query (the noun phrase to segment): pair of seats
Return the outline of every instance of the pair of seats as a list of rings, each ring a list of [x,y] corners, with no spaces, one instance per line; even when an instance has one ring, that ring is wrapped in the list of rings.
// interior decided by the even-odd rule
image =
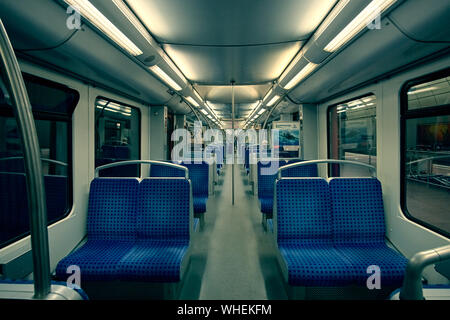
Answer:
[[[279,251],[279,260],[286,280],[291,286],[312,287],[338,287],[357,286],[364,287],[369,277],[368,268],[376,265],[381,272],[381,286],[397,287],[401,285],[407,262],[405,258],[385,244],[385,224],[381,185],[377,178],[334,178],[328,182],[321,178],[282,178],[276,182],[276,210],[274,214],[276,239]]]
[[[184,178],[172,178],[168,179],[148,178],[141,181],[134,178],[97,178],[92,181],[90,189],[87,225],[87,241],[82,247],[70,254],[58,263],[56,270],[57,279],[64,280],[68,277],[67,271],[69,266],[75,265],[80,268],[82,281],[128,281],[171,283],[180,281],[187,266],[189,258],[190,232],[192,223],[191,194],[190,181]]]
[[[206,207],[209,194],[209,165],[205,162],[198,163],[190,162],[180,162],[174,161],[172,162],[188,168],[189,174],[189,179],[191,180],[192,188],[194,211],[195,214],[202,214],[206,212]],[[184,177],[185,173],[183,170],[167,166],[156,164],[152,164],[150,170],[150,177]]]

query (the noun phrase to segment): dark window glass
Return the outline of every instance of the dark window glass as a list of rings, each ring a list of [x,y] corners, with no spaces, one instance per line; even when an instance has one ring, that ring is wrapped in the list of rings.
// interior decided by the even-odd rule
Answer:
[[[402,146],[403,190],[402,194],[403,200],[403,209],[406,215],[413,220],[447,236],[450,234],[450,106],[450,86],[449,77],[441,74],[437,74],[438,78],[433,77],[423,79],[420,84],[415,81],[404,88],[402,95],[403,110],[402,115]]]
[[[70,212],[72,205],[71,130],[71,120],[73,111],[79,100],[78,92],[62,85],[30,75],[24,73],[24,78],[31,104],[40,146],[45,189],[47,201],[47,207],[48,225],[64,218]],[[29,220],[28,203],[22,146],[16,121],[14,117],[8,93],[4,80],[0,85],[0,226],[0,247],[3,247],[29,234]]]
[[[96,134],[95,144],[96,148],[96,167],[116,162],[130,160],[140,160],[140,112],[138,108],[133,107],[103,98],[98,98],[96,102],[95,114]],[[105,177],[140,177],[139,165],[130,165],[128,166],[123,166],[102,170],[100,172],[100,176]]]
[[[331,106],[328,111],[329,148],[329,159],[348,160],[362,162],[376,167],[377,146],[376,143],[376,95],[370,95],[357,99]],[[348,177],[367,176],[371,174],[370,170],[358,166],[334,164],[329,166],[330,168],[329,177]]]

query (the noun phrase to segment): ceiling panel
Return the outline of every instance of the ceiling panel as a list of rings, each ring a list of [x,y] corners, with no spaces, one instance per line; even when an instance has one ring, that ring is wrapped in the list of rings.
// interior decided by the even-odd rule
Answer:
[[[188,79],[195,83],[199,83],[219,85],[229,85],[232,79],[238,84],[256,84],[271,81],[279,77],[289,63],[295,56],[301,47],[302,42],[273,45],[244,47],[200,47],[169,45],[163,45],[164,49],[172,59],[180,68]]]
[[[239,86],[234,86],[235,94],[235,103],[240,104],[253,103],[259,100],[262,100],[266,94],[270,89],[272,85],[270,84],[265,84],[263,85]],[[205,100],[220,104],[231,104],[232,100],[232,90],[231,86],[206,86],[199,85],[194,86],[201,96],[205,98]]]
[[[209,0],[125,0],[138,16],[146,25],[159,42],[168,43],[204,45],[242,45],[281,42],[305,39],[313,32],[335,4],[337,0],[284,0],[280,1],[270,0],[229,0],[225,1]]]

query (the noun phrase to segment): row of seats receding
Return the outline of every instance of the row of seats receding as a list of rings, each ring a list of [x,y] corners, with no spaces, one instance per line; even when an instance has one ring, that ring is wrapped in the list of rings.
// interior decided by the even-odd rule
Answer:
[[[276,182],[276,200],[274,216],[275,239],[279,252],[279,260],[285,279],[289,285],[296,287],[347,287],[351,286],[366,287],[366,283],[371,273],[367,271],[370,266],[379,267],[381,287],[400,287],[408,260],[385,244],[385,223],[381,184],[376,178],[333,178],[328,182],[321,178],[282,178]]]
[[[87,227],[87,242],[58,263],[56,270],[57,279],[66,281],[68,267],[74,265],[80,267],[82,286],[86,281],[103,282],[108,281],[156,283],[180,283],[186,270],[189,259],[189,251],[192,226],[192,206],[190,181],[184,178],[146,178],[141,181],[133,178],[96,178],[91,183],[89,197]]]

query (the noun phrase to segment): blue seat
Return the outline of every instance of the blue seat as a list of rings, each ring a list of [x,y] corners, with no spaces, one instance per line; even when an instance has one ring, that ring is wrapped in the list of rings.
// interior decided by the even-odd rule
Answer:
[[[176,282],[180,281],[183,263],[189,246],[190,236],[190,185],[188,180],[182,178],[160,179],[143,179],[139,186],[137,216],[137,240],[134,246],[123,259],[119,262],[118,267],[119,278],[123,280],[155,282]]]
[[[67,268],[72,265],[76,265],[80,267],[83,280],[112,280],[117,279],[117,265],[128,253],[132,248],[136,239],[136,210],[139,181],[135,179],[103,179],[99,178],[92,180],[89,197],[87,227],[87,241],[81,248],[70,254],[58,263],[56,270],[56,275],[60,280],[65,280],[67,276]]]
[[[276,183],[277,198],[276,217],[276,237],[278,246],[282,259],[281,264],[288,282],[291,286],[316,287],[332,287],[349,285],[353,282],[354,274],[353,267],[333,246],[331,208],[329,189],[327,182],[320,178],[302,179],[283,178]]]
[[[333,239],[334,245],[344,257],[351,262],[355,269],[357,283],[364,286],[368,276],[367,268],[372,265],[380,267],[382,285],[389,286],[401,286],[407,263],[407,259],[402,256],[386,245],[385,238],[385,221],[381,185],[377,178],[334,178],[329,182],[332,202],[333,230]]]
[[[205,162],[200,163],[174,162],[175,164],[179,164],[188,168],[189,172],[189,179],[191,180],[194,209],[194,213],[201,214],[206,212],[206,207],[209,194],[209,165]],[[185,175],[183,170],[162,165],[151,164],[150,177],[184,177]]]
[[[278,168],[292,163],[299,162],[299,160],[292,160],[288,161],[284,160],[272,160],[263,162],[258,161],[258,198],[260,203],[261,211],[266,217],[270,219],[273,211],[274,185],[275,181],[277,178],[277,170],[268,169],[272,167]],[[306,166],[296,167],[282,171],[282,177],[317,177],[318,175],[317,165],[310,165]],[[263,170],[267,170],[267,174],[264,174]]]

